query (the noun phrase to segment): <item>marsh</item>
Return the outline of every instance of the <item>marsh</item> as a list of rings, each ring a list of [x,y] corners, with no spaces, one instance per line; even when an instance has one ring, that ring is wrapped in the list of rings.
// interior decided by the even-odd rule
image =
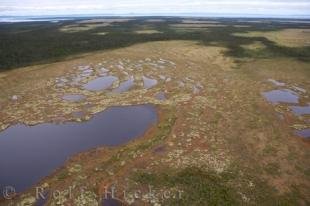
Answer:
[[[244,18],[170,17],[74,17],[62,19],[56,22],[40,21],[13,23],[0,23],[0,143],[0,185],[15,185],[20,194],[11,200],[1,200],[0,204],[34,204],[35,188],[39,186],[52,191],[59,190],[75,185],[72,198],[64,195],[60,204],[102,204],[99,199],[105,192],[104,188],[117,183],[120,191],[125,190],[130,194],[135,191],[147,192],[148,185],[152,185],[156,191],[166,191],[172,194],[179,190],[184,192],[181,199],[162,199],[146,196],[139,200],[129,197],[117,201],[127,204],[198,205],[272,205],[276,204],[299,205],[309,205],[310,176],[308,160],[309,155],[310,53],[308,29],[310,25],[308,20]],[[55,205],[57,201],[49,197],[44,205]],[[79,187],[86,189],[83,197],[79,195]]]

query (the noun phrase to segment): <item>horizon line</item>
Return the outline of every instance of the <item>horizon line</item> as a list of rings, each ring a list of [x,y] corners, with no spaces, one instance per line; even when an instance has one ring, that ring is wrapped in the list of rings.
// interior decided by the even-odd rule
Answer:
[[[276,14],[278,15],[260,14],[245,14],[227,13],[223,14],[213,13],[197,13],[185,12],[182,12],[178,13],[120,13],[92,14],[82,14],[84,13],[78,14],[49,14],[45,15],[43,14],[21,15],[0,15],[1,18],[5,17],[9,18],[16,17],[28,17],[32,18],[47,17],[110,17],[108,16],[115,17],[202,17],[229,18],[306,18],[304,19],[310,18],[310,15],[302,14],[298,15],[294,14],[282,15]]]

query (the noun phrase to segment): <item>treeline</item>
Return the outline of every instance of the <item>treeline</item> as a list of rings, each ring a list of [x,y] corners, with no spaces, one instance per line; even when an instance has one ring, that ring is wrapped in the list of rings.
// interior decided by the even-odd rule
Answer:
[[[183,19],[177,18],[166,18],[166,22],[149,22],[144,18],[138,18],[134,21],[114,23],[110,26],[99,27],[85,31],[71,32],[64,32],[60,30],[63,26],[75,24],[78,21],[65,21],[56,23],[48,22],[41,22],[0,24],[0,70],[4,70],[41,63],[52,62],[60,60],[70,55],[78,54],[88,52],[129,46],[133,44],[151,41],[166,40],[196,40],[201,42],[205,45],[221,45],[229,48],[227,55],[239,57],[248,57],[267,58],[271,56],[280,56],[297,58],[304,61],[309,61],[310,51],[310,47],[294,48],[289,48],[276,45],[265,38],[249,37],[236,37],[232,33],[266,30],[275,30],[285,28],[291,28],[293,24],[273,23],[241,23],[250,27],[233,27],[234,24],[242,24],[235,19],[216,19],[221,24],[227,25],[224,27],[209,27],[205,29],[186,30],[185,32],[181,32],[168,25],[170,24],[181,23]],[[258,40],[262,41],[266,47],[262,50],[257,52],[250,52],[239,46],[243,44],[250,44]],[[160,31],[162,33],[146,34],[138,34],[134,31],[148,28]],[[302,23],[293,27],[305,27]],[[103,31],[107,35],[96,35],[96,33],[102,33]]]

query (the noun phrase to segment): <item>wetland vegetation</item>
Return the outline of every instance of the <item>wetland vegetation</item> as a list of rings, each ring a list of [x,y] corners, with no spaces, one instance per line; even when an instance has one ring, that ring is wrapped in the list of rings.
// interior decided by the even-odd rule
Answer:
[[[145,17],[90,17],[67,20],[38,22],[0,23],[0,143],[2,164],[7,170],[0,170],[0,188],[8,184],[13,160],[19,159],[18,154],[25,158],[20,151],[27,149],[28,154],[44,153],[43,160],[34,162],[31,158],[19,165],[15,175],[27,168],[28,176],[41,176],[22,186],[12,183],[21,193],[11,198],[0,198],[0,205],[33,205],[37,204],[54,205],[195,205],[309,205],[310,183],[309,151],[310,125],[310,20],[274,19]],[[42,173],[40,169],[48,159],[53,146],[67,152],[56,165]],[[99,117],[114,108],[124,108],[107,119],[97,121]],[[44,202],[36,197],[37,187],[48,194]],[[112,188],[116,188],[114,200],[103,198]],[[5,156],[9,148],[19,149],[10,157]],[[49,149],[44,152],[40,146],[40,142]],[[96,121],[96,127],[84,128]],[[57,199],[52,195],[52,191],[57,191]],[[63,130],[59,133],[57,128],[72,128]],[[150,185],[155,194],[149,193]],[[76,148],[72,153],[69,149]]]

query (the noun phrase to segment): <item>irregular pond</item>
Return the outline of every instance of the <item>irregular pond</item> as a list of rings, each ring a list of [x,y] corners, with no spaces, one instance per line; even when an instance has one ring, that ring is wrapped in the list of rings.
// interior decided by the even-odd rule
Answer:
[[[86,77],[90,76],[93,72],[93,70],[91,69],[85,69],[87,70],[83,70],[83,71],[80,75],[84,77]]]
[[[158,100],[162,100],[160,101],[166,100],[166,96],[164,92],[159,92],[155,94],[155,98]]]
[[[299,99],[299,98],[298,94],[293,91],[289,89],[283,89],[279,90],[274,90],[262,93],[263,95],[267,100],[268,101],[274,104],[283,103],[298,103]]]
[[[145,89],[149,89],[155,86],[155,84],[156,86],[158,81],[156,79],[152,79],[144,76],[142,77],[143,79],[143,84]]]
[[[72,86],[77,86],[81,84],[79,83],[85,79],[87,78],[85,77],[84,77],[77,75],[79,76],[77,76],[73,78],[72,79],[71,83],[69,84]]]
[[[112,86],[113,82],[117,80],[117,77],[113,76],[103,76],[105,77],[100,77],[91,81],[84,85],[84,89],[86,89],[92,91],[97,91],[104,90]]]
[[[110,197],[108,198],[103,198],[102,201],[102,206],[119,206],[126,205],[124,204],[118,200],[116,199],[114,199]]]
[[[84,95],[76,94],[69,94],[65,95],[61,98],[63,99],[70,102],[76,102],[81,101],[86,98],[85,97]]]
[[[118,93],[120,93],[128,91],[134,84],[134,79],[132,76],[130,79],[126,81],[121,83],[118,88],[114,89],[113,92]]]
[[[27,126],[20,124],[12,126],[0,133],[0,160],[1,164],[0,177],[0,185],[3,186],[9,185],[15,187],[17,192],[23,191],[31,186],[63,164],[72,155],[96,147],[105,145],[112,146],[124,144],[133,139],[140,136],[152,125],[157,122],[157,116],[155,107],[151,105],[138,105],[134,106],[111,107],[100,113],[96,114],[93,118],[86,122],[70,122],[62,124],[45,123],[34,126]]]
[[[298,116],[306,115],[310,115],[310,104],[307,106],[292,106],[290,107],[293,113]]]
[[[295,133],[299,136],[305,138],[310,138],[310,127],[309,129],[299,130],[298,129]]]

